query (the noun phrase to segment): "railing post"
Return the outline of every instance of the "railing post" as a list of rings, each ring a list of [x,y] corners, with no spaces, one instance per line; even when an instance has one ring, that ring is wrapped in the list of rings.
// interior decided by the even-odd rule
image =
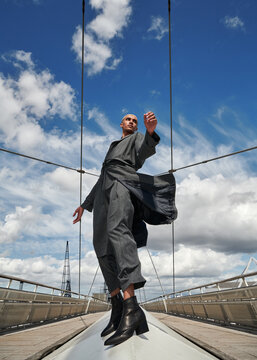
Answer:
[[[242,276],[243,283],[244,283],[247,288],[248,286],[248,284],[245,278],[245,276]]]
[[[89,305],[92,299],[88,300],[88,302],[87,307],[85,313],[87,314],[88,313]]]
[[[165,311],[167,314],[167,306],[166,301],[166,297],[162,295],[162,299],[164,304]]]

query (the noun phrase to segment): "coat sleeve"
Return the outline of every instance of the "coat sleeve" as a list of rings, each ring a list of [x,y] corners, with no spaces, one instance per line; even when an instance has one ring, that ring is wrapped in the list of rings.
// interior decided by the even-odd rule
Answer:
[[[101,176],[100,177],[94,186],[91,191],[88,195],[85,200],[81,205],[81,207],[89,211],[90,212],[92,212],[94,203],[95,196],[99,185]]]
[[[158,143],[159,143],[160,139],[159,135],[158,134],[154,132],[152,136],[146,131],[145,135],[139,133],[138,132],[135,147],[136,145],[136,159],[137,167],[138,169],[142,167],[146,159],[155,154],[155,148]]]

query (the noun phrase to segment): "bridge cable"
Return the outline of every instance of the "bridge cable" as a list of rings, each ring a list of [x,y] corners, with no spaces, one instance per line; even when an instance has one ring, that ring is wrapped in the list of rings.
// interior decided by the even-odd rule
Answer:
[[[170,95],[170,127],[171,147],[171,168],[173,171],[173,119],[172,114],[173,116],[172,91],[172,56],[171,35],[171,4],[170,0],[168,0],[168,7],[169,27],[169,75]],[[174,222],[172,222],[171,227],[172,244],[173,272],[172,278],[173,280],[173,291],[175,294],[175,227]]]
[[[0,148],[0,151],[8,153],[22,157],[45,163],[45,164],[52,165],[58,167],[64,168],[66,169],[75,171],[82,174],[85,174],[94,176],[99,177],[99,175],[86,171],[82,169],[78,169],[74,168],[64,165],[41,159],[27,155],[16,152],[2,148]]]
[[[2,148],[0,148],[0,151],[12,154],[37,161],[45,163],[49,165],[52,165],[70,170],[76,171],[76,172],[97,177],[101,176],[100,175],[92,173],[88,171],[83,170],[74,168],[64,165],[41,159],[27,155],[16,152]],[[178,168],[176,169],[172,169],[166,172],[158,174],[157,176],[160,176],[168,173],[175,172],[191,167],[192,167],[210,162],[228,157],[242,153],[251,151],[257,149],[257,145],[253,147],[241,150],[227,154],[217,157],[205,160]]]
[[[97,275],[99,269],[99,265],[98,264],[96,271],[92,282],[89,290],[88,295],[89,296],[95,281],[95,279]]]
[[[256,146],[249,148],[238,151],[224,155],[209,159],[199,162],[195,163],[185,166],[176,169],[172,169],[167,172],[171,173],[184,169],[195,166],[202,164],[204,164],[213,161],[221,159],[235,155],[246,152],[251,151],[257,149],[257,146]]]
[[[83,121],[84,109],[83,107],[84,103],[83,99],[84,95],[84,39],[85,17],[85,0],[82,0],[82,65],[81,86],[81,127],[80,148],[80,205],[82,202],[82,171],[83,149]],[[79,293],[80,295],[81,275],[81,231],[82,223],[80,219],[79,224],[79,282]]]
[[[154,270],[156,274],[157,279],[158,279],[160,287],[161,287],[162,295],[163,296],[161,296],[163,301],[166,313],[167,313],[167,309],[166,298],[162,285],[161,281],[158,275],[158,273],[153,261],[152,257],[147,246],[146,245],[146,249],[147,251],[153,266]]]

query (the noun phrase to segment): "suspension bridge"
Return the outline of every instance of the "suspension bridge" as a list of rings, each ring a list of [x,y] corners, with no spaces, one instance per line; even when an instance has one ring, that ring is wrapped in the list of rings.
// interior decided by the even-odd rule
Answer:
[[[142,301],[140,305],[145,311],[150,331],[140,336],[133,336],[125,342],[115,347],[104,347],[100,334],[107,323],[109,318],[110,303],[105,299],[81,294],[80,287],[80,263],[79,267],[79,291],[75,292],[58,288],[16,277],[0,274],[0,360],[8,359],[15,360],[57,359],[92,360],[110,359],[124,360],[148,358],[150,360],[159,357],[163,359],[184,359],[196,360],[207,359],[252,360],[257,358],[257,272],[244,272],[240,275],[230,278],[175,292],[175,270],[173,257],[173,292],[165,294],[163,290],[159,297]],[[83,110],[84,32],[82,30],[82,71],[81,106],[81,149],[80,168],[78,169],[55,163],[49,160],[41,159],[2,148],[0,151],[80,173],[80,204],[82,200],[82,174],[97,175],[82,169]],[[170,98],[171,141],[171,168],[168,172],[173,172],[240,154],[249,151],[257,150],[256,146],[184,166],[177,169],[173,168],[172,114],[171,47],[170,1],[169,0]],[[79,263],[81,258],[81,224],[80,222],[79,243]],[[174,255],[174,224],[172,224],[172,243]],[[85,28],[84,19],[84,11],[85,5],[83,0],[83,29]]]
[[[92,360],[109,359],[142,359],[146,356],[150,359],[154,359],[158,356],[164,359],[224,359],[251,360],[257,358],[257,272],[245,273],[235,277],[168,294],[142,302],[141,305],[146,314],[150,332],[138,336],[134,336],[119,346],[106,348],[100,334],[109,319],[110,304],[106,301],[98,298],[69,291],[57,288],[15,277],[0,275],[1,286],[0,291],[0,359],[24,360],[29,359],[88,359]],[[70,298],[64,295],[70,292]]]

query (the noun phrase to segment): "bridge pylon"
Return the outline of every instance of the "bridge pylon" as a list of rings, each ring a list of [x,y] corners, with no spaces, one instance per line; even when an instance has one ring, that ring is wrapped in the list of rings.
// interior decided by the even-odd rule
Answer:
[[[71,297],[71,292],[70,294],[71,288],[71,282],[70,271],[69,252],[69,243],[67,240],[66,244],[66,248],[65,255],[63,272],[61,289],[63,289],[62,296],[69,297]]]

